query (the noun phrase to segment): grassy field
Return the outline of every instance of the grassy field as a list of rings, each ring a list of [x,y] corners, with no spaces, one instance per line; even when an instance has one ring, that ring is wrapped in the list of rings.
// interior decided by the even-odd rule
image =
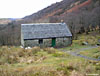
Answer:
[[[4,46],[6,47],[1,47],[0,50],[0,76],[76,76],[74,75],[79,76],[85,76],[87,74],[91,74],[93,73],[100,74],[100,62],[88,60],[83,59],[83,58],[72,56],[66,53],[59,51],[56,49],[52,48],[48,48],[40,49],[39,47],[35,47],[31,49],[25,50],[26,49],[22,49],[18,47],[8,47]]]
[[[24,49],[19,47],[11,46],[1,46],[0,49],[0,76],[87,76],[87,74],[98,74],[98,76],[100,75],[100,61],[95,61],[89,60],[82,58],[70,55],[64,52],[58,50],[73,51],[74,51],[90,47],[95,45],[96,43],[97,45],[97,38],[98,40],[99,36],[90,36],[80,35],[78,39],[79,40],[74,40],[72,45],[68,47],[56,49],[57,48],[44,48],[34,47],[31,49]],[[79,52],[79,54],[86,56],[92,57],[95,58],[99,58],[100,56],[100,47],[98,47],[96,48],[90,49]],[[88,42],[88,45],[82,45],[82,41],[83,42],[86,41]]]
[[[94,48],[87,50],[81,51],[80,54],[86,56],[94,58],[100,58],[100,47],[96,47],[98,48]]]

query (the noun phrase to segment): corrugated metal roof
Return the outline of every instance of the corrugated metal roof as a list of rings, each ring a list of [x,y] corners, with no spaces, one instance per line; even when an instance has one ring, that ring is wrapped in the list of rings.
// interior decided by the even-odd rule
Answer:
[[[33,24],[21,24],[21,31],[23,35],[23,38],[26,39],[35,39],[48,38],[62,37],[65,37],[72,36],[71,32],[69,31],[68,26],[64,23],[35,23]]]

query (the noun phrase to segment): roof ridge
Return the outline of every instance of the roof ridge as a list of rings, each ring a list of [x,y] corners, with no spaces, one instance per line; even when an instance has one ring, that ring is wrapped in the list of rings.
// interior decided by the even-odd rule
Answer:
[[[28,25],[39,24],[66,24],[64,23],[30,23],[28,24],[20,24],[23,25]]]

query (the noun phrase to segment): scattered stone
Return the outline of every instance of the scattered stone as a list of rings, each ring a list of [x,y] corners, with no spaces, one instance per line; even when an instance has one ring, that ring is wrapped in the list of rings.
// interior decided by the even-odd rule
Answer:
[[[70,54],[70,51],[66,51],[69,52]]]
[[[27,61],[27,64],[33,63],[33,60],[31,59]]]
[[[33,49],[30,47],[26,47],[25,49],[27,50],[28,49]]]
[[[25,48],[22,46],[20,46],[20,48]]]
[[[7,48],[10,50],[12,48]]]
[[[19,62],[21,63],[25,62],[25,59],[23,58],[21,58]]]
[[[94,64],[98,63],[98,61],[89,60],[91,61],[88,62]]]
[[[97,58],[100,59],[100,57]]]
[[[84,76],[82,74],[74,70],[72,71],[70,76]]]
[[[41,62],[41,61],[46,59],[48,57],[45,56],[43,57],[41,57],[41,58],[37,60],[37,62]]]
[[[3,65],[10,66],[8,65],[10,64],[6,63]]]
[[[100,65],[100,63],[96,63],[96,65]]]
[[[98,41],[100,44],[100,39]]]
[[[87,42],[83,42],[82,45],[88,45],[88,43]]]

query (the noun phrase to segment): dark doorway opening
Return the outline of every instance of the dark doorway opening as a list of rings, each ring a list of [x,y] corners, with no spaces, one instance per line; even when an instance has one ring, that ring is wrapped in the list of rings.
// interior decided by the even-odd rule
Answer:
[[[39,39],[39,44],[43,44],[43,39]]]

